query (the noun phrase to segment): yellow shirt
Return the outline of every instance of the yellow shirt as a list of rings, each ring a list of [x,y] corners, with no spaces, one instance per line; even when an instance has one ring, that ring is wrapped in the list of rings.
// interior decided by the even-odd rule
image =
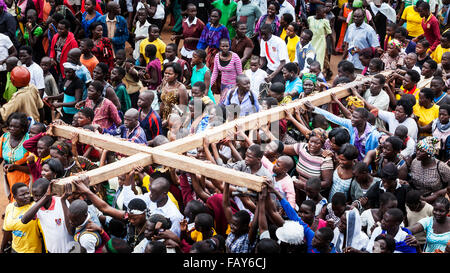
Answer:
[[[416,87],[412,94],[415,96],[416,100],[417,103],[419,98],[420,89]],[[397,100],[401,99],[402,96],[398,94],[395,95],[396,99]],[[404,93],[408,93],[410,92],[406,92],[403,86],[403,84],[400,88],[400,91],[401,89]]]
[[[143,178],[143,186],[148,190],[146,191],[150,192],[150,177],[151,176],[147,175]],[[178,210],[180,210],[179,205],[177,201],[173,195],[171,194],[173,193],[168,192],[168,196],[171,201],[175,204]]]
[[[140,55],[141,53],[144,57],[147,64],[149,61],[149,56],[148,58],[145,54],[145,47],[150,44],[151,44],[155,45],[157,50],[156,55],[156,57],[160,59],[161,63],[162,64],[164,60],[163,56],[161,55],[165,53],[166,45],[162,40],[158,38],[152,42],[149,42],[148,38],[145,38],[140,44]]]
[[[286,37],[286,31],[283,27],[282,32],[279,37],[284,41]]]
[[[292,38],[288,37],[288,41],[287,46],[288,54],[290,62],[292,62],[295,60],[296,52],[296,47],[300,39],[296,34],[294,38]]]
[[[430,57],[439,64],[441,61],[442,57],[445,52],[450,52],[450,48],[442,48],[441,44],[440,46],[439,44],[438,47],[431,53]]]
[[[422,23],[422,19],[419,14],[419,13],[414,10],[414,6],[410,6],[405,8],[401,17],[401,19],[404,19],[407,23],[406,27],[409,36],[416,37],[424,33],[421,23]]]
[[[346,3],[348,3],[348,0],[338,0],[338,7],[341,8],[342,8],[342,6]]]
[[[38,220],[36,219],[32,220],[26,224],[21,223],[21,219],[25,213],[29,210],[34,203],[34,202],[27,205],[20,207],[16,207],[13,202],[7,205],[5,212],[5,218],[3,224],[3,230],[12,232],[12,249],[19,253],[42,253],[42,238],[39,229]]]
[[[431,108],[427,109],[419,105],[418,101],[414,107],[413,108],[413,114],[419,117],[418,124],[423,127],[424,126],[430,123],[437,118],[438,118],[439,114],[439,107],[435,103]],[[429,136],[432,134],[429,134],[421,133],[420,136]]]

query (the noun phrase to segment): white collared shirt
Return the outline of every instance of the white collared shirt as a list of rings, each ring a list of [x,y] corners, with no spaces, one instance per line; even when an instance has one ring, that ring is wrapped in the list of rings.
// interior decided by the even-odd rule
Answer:
[[[192,27],[191,26],[196,24],[197,23],[197,19],[198,19],[196,16],[192,22],[190,22],[189,17],[185,19],[184,22],[186,22],[188,26],[188,27]]]
[[[266,57],[268,69],[275,71],[279,66],[281,61],[284,60],[289,63],[289,57],[287,47],[285,42],[278,36],[272,35],[268,41],[261,40],[261,44],[260,57]],[[268,53],[266,50],[266,43],[267,47]]]
[[[278,15],[277,15],[280,20],[281,20],[282,15],[286,13],[290,13],[293,16],[294,22],[296,21],[295,10],[293,6],[287,1],[286,0],[280,5],[280,9]]]

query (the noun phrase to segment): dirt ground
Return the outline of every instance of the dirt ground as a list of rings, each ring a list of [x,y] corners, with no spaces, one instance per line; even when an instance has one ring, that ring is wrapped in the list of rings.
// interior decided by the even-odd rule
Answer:
[[[0,215],[3,216],[6,207],[8,203],[8,201],[4,188],[4,181],[3,164],[1,164],[0,167]],[[167,23],[163,29],[162,33],[161,34],[161,39],[167,44],[173,42],[169,39],[172,35],[171,30],[170,32],[171,27],[169,27]],[[333,80],[337,73],[337,64],[342,60],[342,56],[337,55],[339,56],[332,56],[331,61],[331,67],[333,74]],[[3,224],[3,217],[0,217],[0,225],[2,228]],[[182,45],[182,41],[181,40],[179,47],[180,45],[180,50]],[[0,234],[2,234],[2,231],[0,231]]]

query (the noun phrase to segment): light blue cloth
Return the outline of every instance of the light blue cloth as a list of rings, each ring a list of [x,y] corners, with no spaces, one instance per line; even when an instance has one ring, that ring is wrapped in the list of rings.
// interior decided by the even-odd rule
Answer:
[[[379,47],[380,45],[377,35],[375,31],[371,26],[364,22],[358,28],[354,23],[350,24],[347,30],[345,35],[344,42],[348,42],[348,49],[349,51],[353,48],[357,47],[360,50],[370,47]],[[359,59],[359,54],[350,55],[350,51],[347,58],[348,61],[352,62],[356,69],[364,69],[364,67],[361,63]]]
[[[355,141],[357,132],[356,128],[352,126],[350,119],[342,118],[335,115],[329,112],[318,107],[315,107],[313,112],[317,114],[322,114],[325,118],[331,122],[341,126],[345,128],[349,131],[350,135],[350,144],[355,145]],[[368,151],[376,149],[378,145],[378,140],[381,135],[379,131],[374,128],[372,129],[365,139],[365,149],[363,157]],[[368,122],[366,126],[372,127]]]
[[[293,100],[297,98],[301,92],[303,92],[302,80],[300,78],[296,77],[293,81],[286,81],[285,94],[286,95],[294,90],[298,92],[297,93],[296,95],[292,97]]]

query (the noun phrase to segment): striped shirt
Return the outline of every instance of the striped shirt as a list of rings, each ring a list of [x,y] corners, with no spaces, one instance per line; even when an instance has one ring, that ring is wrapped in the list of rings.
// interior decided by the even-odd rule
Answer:
[[[333,166],[332,157],[327,157],[325,158],[321,155],[315,156],[317,155],[312,155],[308,152],[307,147],[307,143],[303,142],[294,145],[294,149],[298,156],[298,161],[296,167],[296,169],[299,175],[298,180],[305,182],[311,177],[321,177],[321,171],[326,170],[332,170]]]
[[[162,129],[162,125],[160,117],[153,109],[147,115],[144,119],[140,120],[140,117],[142,109],[139,109],[139,119],[140,125],[144,131],[148,142],[158,135],[162,134],[161,127]]]
[[[119,136],[124,139],[127,139],[128,141],[140,144],[147,144],[145,132],[144,131],[139,124],[132,130],[128,129],[125,125],[122,125],[116,129],[109,129],[111,130],[106,129],[102,130],[106,133],[115,136]]]
[[[220,63],[219,58],[220,53],[216,54],[214,61],[214,67],[211,79],[211,85],[214,84],[217,79],[219,71],[221,72],[221,83],[224,84],[230,84],[235,85],[237,76],[242,73],[242,65],[241,61],[239,57],[236,53],[232,52],[229,52],[232,54],[232,58],[226,66],[222,66]]]

